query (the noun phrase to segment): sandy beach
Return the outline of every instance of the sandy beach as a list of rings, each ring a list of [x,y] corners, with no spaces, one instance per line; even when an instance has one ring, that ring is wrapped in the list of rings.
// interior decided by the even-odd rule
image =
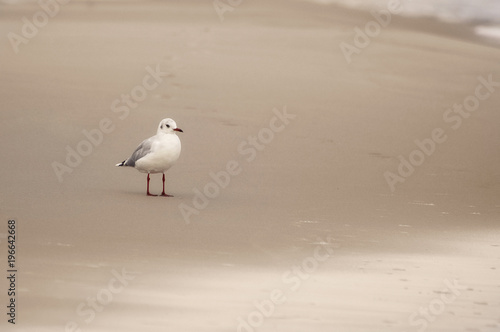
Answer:
[[[454,331],[487,332],[500,331],[500,156],[498,152],[500,113],[500,48],[477,39],[469,26],[445,24],[425,18],[379,17],[379,22],[371,13],[292,1],[242,1],[221,12],[211,1],[91,2],[61,2],[51,6],[53,18],[36,3],[0,4],[0,146],[3,154],[0,177],[1,220],[0,225],[2,331],[172,331],[176,332],[331,331]],[[166,174],[169,197],[146,197],[146,174],[113,166],[128,157],[142,140],[155,134],[160,119],[171,117],[183,131],[181,159]],[[15,267],[8,267],[8,220],[15,220],[16,242]],[[161,193],[161,175],[151,175],[151,192]],[[11,299],[15,300],[15,316],[9,316]],[[13,281],[16,294],[7,295]]]

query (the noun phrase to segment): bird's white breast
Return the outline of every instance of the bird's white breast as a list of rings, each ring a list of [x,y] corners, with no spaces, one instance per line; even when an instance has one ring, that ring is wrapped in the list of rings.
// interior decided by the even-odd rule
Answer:
[[[152,145],[151,152],[136,162],[135,167],[138,170],[142,172],[153,173],[162,173],[169,169],[179,158],[181,150],[181,143],[179,137],[174,134],[165,134],[159,136]]]

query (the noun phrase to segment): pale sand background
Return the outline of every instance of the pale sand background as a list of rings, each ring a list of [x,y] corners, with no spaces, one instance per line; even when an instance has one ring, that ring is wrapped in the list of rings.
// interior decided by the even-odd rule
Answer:
[[[273,289],[282,289],[288,301],[278,306],[257,331],[417,331],[424,326],[409,317],[430,304],[439,314],[426,331],[498,331],[500,327],[499,153],[500,91],[495,92],[456,132],[441,119],[445,110],[474,92],[479,75],[500,80],[500,50],[473,42],[466,28],[398,18],[348,65],[339,49],[339,42],[352,42],[354,25],[363,26],[371,16],[332,7],[246,0],[220,23],[210,1],[187,5],[178,2],[131,4],[69,4],[15,56],[5,34],[20,31],[23,16],[31,17],[39,8],[35,5],[0,6],[0,68],[2,173],[0,178],[2,233],[9,218],[18,219],[18,324],[12,329],[2,312],[1,330],[60,331],[72,320],[84,331],[237,331],[238,321],[255,311],[254,302],[269,299]],[[145,174],[113,166],[127,157],[141,140],[154,134],[159,120],[171,116],[185,132],[179,135],[184,148],[179,162],[167,174],[168,190],[175,198],[145,197]],[[442,127],[449,138],[392,194],[382,173],[397,170],[399,154],[407,157],[415,148],[414,140],[427,138],[435,127]],[[60,183],[51,167],[52,161],[64,162],[66,145],[74,148],[84,137],[81,131],[97,128],[101,118],[111,118],[116,129]],[[177,206],[192,203],[195,188],[202,189],[211,179],[208,172],[222,170],[230,159],[238,161],[244,170],[187,225]],[[170,75],[123,121],[110,109],[112,102],[142,82],[147,66],[157,66]],[[268,125],[274,109],[284,109],[297,117],[249,163],[237,150],[239,144]],[[88,324],[75,312],[78,306],[108,287],[113,271],[135,271],[136,277]],[[319,242],[331,238],[332,257],[321,263],[294,292],[282,276],[311,258]],[[441,308],[440,296],[453,296],[445,281],[457,280],[462,287],[455,300]],[[5,309],[7,282],[2,277],[0,296]],[[161,176],[152,178],[152,190],[160,192]],[[5,262],[6,244],[2,237],[1,258]]]

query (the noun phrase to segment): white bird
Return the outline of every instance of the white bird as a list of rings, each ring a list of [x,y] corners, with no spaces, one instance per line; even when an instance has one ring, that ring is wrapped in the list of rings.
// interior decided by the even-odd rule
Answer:
[[[174,120],[170,118],[165,118],[159,124],[157,134],[145,140],[140,144],[129,158],[115,166],[126,166],[133,167],[143,173],[148,173],[147,180],[147,196],[156,196],[149,193],[150,173],[163,173],[163,190],[161,196],[173,197],[165,193],[165,173],[179,158],[181,150],[181,143],[179,138],[175,132],[184,132],[178,128]]]

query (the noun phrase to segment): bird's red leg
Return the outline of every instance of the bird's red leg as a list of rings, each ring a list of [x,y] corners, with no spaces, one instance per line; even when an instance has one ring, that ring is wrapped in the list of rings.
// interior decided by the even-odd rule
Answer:
[[[163,172],[163,179],[162,177],[163,185],[163,190],[161,196],[170,197],[174,197],[171,195],[169,195],[165,193],[165,175]]]
[[[150,179],[150,175],[148,172],[147,181],[147,195],[150,196],[157,196],[155,195],[150,194],[149,187]]]

